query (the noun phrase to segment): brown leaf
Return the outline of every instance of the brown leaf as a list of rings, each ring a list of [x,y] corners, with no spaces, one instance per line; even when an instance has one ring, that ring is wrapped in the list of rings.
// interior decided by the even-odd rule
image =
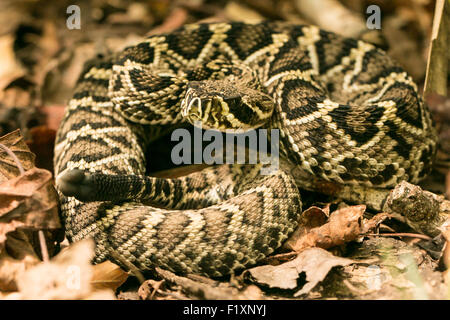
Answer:
[[[37,168],[33,168],[16,178],[8,180],[0,185],[0,224],[11,221],[13,219],[24,222],[25,226],[36,229],[57,228],[61,226],[59,221],[57,203],[57,195],[52,183],[52,174],[46,170]]]
[[[169,284],[175,284],[183,289],[183,291],[201,299],[212,300],[238,300],[261,299],[263,294],[257,289],[248,287],[242,290],[238,290],[235,285],[220,283],[222,284],[212,284],[211,281],[202,282],[193,280],[186,277],[180,276],[166,270],[156,267],[155,270],[157,274]]]
[[[299,220],[299,224],[297,228],[287,241],[284,243],[284,248],[293,250],[291,249],[296,246],[295,243],[301,238],[305,237],[312,229],[320,226],[326,223],[329,216],[329,205],[324,209],[315,206],[311,206],[302,213]]]
[[[6,234],[14,230],[18,227],[25,227],[35,229],[56,229],[61,227],[58,214],[57,199],[57,194],[53,186],[52,179],[52,174],[46,170],[34,167],[34,154],[29,151],[20,134],[19,129],[9,134],[0,138],[3,148],[0,154],[0,173],[3,173],[3,178],[9,179],[0,183],[0,250],[6,239]],[[21,165],[25,171],[22,175],[19,169]]]
[[[390,215],[387,213],[382,212],[382,213],[377,214],[374,216],[369,220],[363,222],[363,228],[361,231],[363,234],[371,232],[379,226],[382,222],[388,218],[390,218]]]
[[[5,229],[5,235],[8,231],[8,237],[5,250],[0,250],[0,290],[8,291],[17,290],[17,276],[22,272],[23,272],[30,267],[40,262],[40,260],[30,242],[30,237],[26,231],[20,229],[7,231]],[[23,223],[18,221],[13,221],[10,223],[0,224],[1,226],[22,228]],[[1,248],[3,248],[4,242],[6,240],[6,236],[4,236],[3,242],[1,244]]]
[[[36,255],[31,254],[26,256],[20,260],[13,258],[6,253],[6,250],[2,250],[0,253],[0,291],[14,291],[18,290],[16,278],[22,273],[31,266],[32,266],[40,262]]]
[[[94,253],[94,242],[90,239],[73,244],[59,254],[52,260],[46,263],[40,263],[17,276],[17,280],[19,292],[18,299],[113,299],[115,298],[111,290],[107,290],[95,291],[90,283],[94,272],[90,262]]]
[[[20,221],[12,221],[8,223],[0,223],[0,253],[3,248],[3,246],[6,240],[6,236],[8,232],[9,233],[16,230],[16,229],[24,226],[24,223]]]
[[[248,271],[257,283],[265,285],[271,288],[290,289],[296,289],[298,284],[298,279],[301,273],[305,273],[307,282],[302,289],[297,292],[295,296],[306,294],[312,289],[321,281],[322,281],[331,269],[336,266],[343,266],[348,265],[354,262],[353,260],[334,256],[327,251],[319,248],[308,248],[303,251],[293,260],[277,266],[266,265],[249,269]]]
[[[28,170],[34,167],[35,156],[29,149],[22,137],[19,130],[14,131],[1,137],[0,138],[0,143],[10,149],[15,155],[19,160],[24,170]],[[16,163],[12,157],[2,148],[0,148],[0,183],[12,178],[16,177],[21,173]]]
[[[4,147],[0,152],[0,172],[1,176],[0,189],[0,290],[17,290],[19,274],[24,273],[30,266],[38,263],[39,259],[36,252],[40,252],[41,247],[35,249],[32,245],[39,246],[37,242],[33,241],[36,229],[55,229],[60,228],[57,203],[57,195],[52,183],[52,175],[49,171],[34,167],[34,154],[30,152],[18,130],[1,138],[0,140]],[[18,167],[22,165],[26,171],[21,174]],[[47,255],[46,250],[41,255]],[[56,239],[51,238],[51,242]]]
[[[361,220],[366,208],[365,204],[364,205],[352,206],[337,210],[331,214],[328,222],[320,226],[308,229],[303,224],[298,228],[303,230],[302,231],[296,232],[291,236],[285,244],[284,247],[298,252],[309,247],[320,247],[325,249],[344,244],[357,238],[361,232]]]
[[[94,289],[111,289],[114,291],[125,282],[129,275],[128,273],[123,270],[115,264],[109,261],[102,262],[104,263],[93,266],[93,275],[91,280],[91,284]]]

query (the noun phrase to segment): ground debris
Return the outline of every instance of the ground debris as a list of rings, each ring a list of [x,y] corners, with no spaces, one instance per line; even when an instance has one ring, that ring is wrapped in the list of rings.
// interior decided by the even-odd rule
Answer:
[[[317,222],[318,218],[313,216],[312,212],[321,212],[315,208],[306,210],[302,215],[300,225],[291,237],[287,241],[284,245],[285,248],[299,252],[305,248],[312,247],[320,247],[326,249],[344,244],[345,243],[354,240],[360,236],[362,224],[362,217],[366,208],[363,204],[356,206],[346,207],[336,211],[331,214],[327,223],[323,223],[319,226]],[[315,217],[316,223],[312,222]]]
[[[159,276],[167,282],[175,284],[181,287],[181,290],[192,296],[200,299],[215,300],[259,300],[263,298],[261,291],[257,287],[251,286],[247,286],[241,290],[225,283],[216,282],[206,281],[205,282],[195,281],[186,277],[179,276],[169,271],[158,268],[156,268],[156,271]],[[149,286],[148,282],[144,285]],[[140,289],[141,291],[146,289]]]
[[[383,210],[388,213],[395,215],[398,219],[403,220],[414,229],[422,233],[432,236],[437,236],[441,232],[440,228],[449,217],[450,211],[450,201],[446,200],[442,197],[428,191],[423,190],[418,186],[405,182],[400,182],[390,193],[385,203]]]
[[[20,273],[17,278],[18,287],[18,291],[4,296],[5,299],[37,299],[41,300],[46,299],[93,299],[98,300],[105,299],[109,300],[115,298],[112,290],[109,289],[97,290],[92,286],[93,268],[90,261],[93,256],[94,244],[92,240],[84,240],[71,246],[62,252],[49,262],[40,263]]]
[[[268,265],[252,268],[247,271],[256,283],[267,286],[271,288],[288,289],[296,289],[298,285],[298,280],[303,272],[306,276],[306,284],[294,294],[294,297],[306,294],[316,286],[319,282],[323,280],[328,273],[333,267],[340,266],[344,266],[353,263],[352,259],[348,259],[334,256],[327,251],[319,248],[308,248],[301,252],[294,260],[275,266]]]

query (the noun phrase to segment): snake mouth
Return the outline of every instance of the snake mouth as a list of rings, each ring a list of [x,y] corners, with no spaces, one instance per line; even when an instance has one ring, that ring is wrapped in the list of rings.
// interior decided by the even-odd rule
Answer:
[[[181,115],[190,122],[197,121],[201,121],[203,115],[202,108],[202,99],[198,96],[196,94],[193,89],[188,89],[186,93],[185,97],[181,102]]]
[[[200,126],[205,129],[213,129],[224,130],[228,128],[226,124],[226,116],[228,113],[227,103],[218,95],[214,93],[207,93],[202,95],[200,98],[193,89],[189,89],[187,92],[185,97],[181,103],[181,114],[186,120],[195,126]]]
[[[222,131],[226,131],[230,130],[239,132],[243,132],[258,128],[268,121],[274,108],[274,103],[271,97],[264,93],[258,90],[245,88],[229,82],[229,80],[225,81],[216,80],[218,81],[194,81],[189,84],[184,98],[181,103],[181,111],[182,115],[185,119],[196,127],[200,126],[205,129],[212,129]]]
[[[192,100],[188,102],[187,106],[182,106],[182,114],[186,119],[191,120],[201,121],[202,119],[203,112],[202,111],[202,102],[200,98],[196,97],[192,99]]]

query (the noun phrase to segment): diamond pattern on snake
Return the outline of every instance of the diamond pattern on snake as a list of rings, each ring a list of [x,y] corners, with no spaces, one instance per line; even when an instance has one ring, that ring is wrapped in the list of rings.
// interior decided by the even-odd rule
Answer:
[[[299,188],[308,188],[309,178],[337,185],[390,189],[403,180],[415,183],[425,177],[430,170],[436,149],[436,133],[430,114],[410,76],[381,50],[368,43],[343,37],[312,26],[273,22],[259,24],[223,23],[187,25],[171,33],[151,36],[134,46],[88,63],[80,77],[57,134],[54,163],[67,238],[73,242],[92,237],[96,243],[95,263],[120,256],[119,265],[126,261],[142,271],[159,267],[181,274],[192,273],[221,276],[256,264],[279,248],[295,229],[302,207]],[[261,164],[229,164],[217,165],[172,180],[147,176],[146,164],[159,155],[157,150],[148,150],[149,143],[159,138],[163,132],[200,120],[204,128],[223,130],[279,129],[280,135],[280,168],[267,175],[260,175]]]

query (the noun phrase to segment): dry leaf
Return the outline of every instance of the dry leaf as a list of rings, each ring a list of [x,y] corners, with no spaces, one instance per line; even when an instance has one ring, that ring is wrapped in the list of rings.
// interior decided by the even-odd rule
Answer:
[[[115,264],[109,261],[102,262],[104,263],[93,266],[93,275],[91,280],[91,284],[94,289],[111,289],[114,291],[119,287],[125,282],[129,275],[128,273],[123,270]]]
[[[364,205],[352,206],[337,210],[331,214],[328,222],[318,227],[309,229],[302,225],[298,228],[303,230],[302,231],[294,233],[285,244],[284,247],[298,252],[309,247],[320,247],[325,249],[344,244],[345,243],[356,239],[361,234],[361,220],[366,208],[365,204]]]
[[[28,170],[34,167],[35,155],[31,152],[20,134],[20,130],[16,130],[1,137],[0,138],[0,143],[10,149],[19,160],[24,170]],[[21,173],[14,159],[9,156],[3,148],[0,148],[0,183],[12,178],[16,177]]]
[[[302,238],[308,234],[312,229],[320,226],[326,223],[329,216],[329,206],[326,207],[325,210],[315,206],[311,206],[302,213],[299,220],[299,224],[297,228],[283,246],[284,248],[292,250],[293,247],[298,240],[298,239]]]
[[[17,277],[21,274],[27,269],[36,264],[40,261],[36,255],[28,255],[24,258],[20,260],[15,259],[11,257],[7,254],[5,250],[1,250],[0,253],[0,291],[14,291],[18,290],[17,283]]]
[[[30,152],[18,130],[0,138],[3,147],[0,152],[0,265],[0,290],[14,290],[18,288],[18,280],[24,272],[39,261],[37,253],[41,249],[34,249],[32,244],[33,232],[23,229],[56,229],[61,227],[58,214],[57,195],[52,182],[52,175],[49,171],[34,167],[34,154]],[[27,170],[20,174],[20,166]]]
[[[345,266],[355,262],[353,260],[334,256],[327,251],[319,248],[308,248],[303,251],[293,260],[277,266],[266,265],[249,269],[248,271],[257,283],[265,285],[272,288],[289,289],[296,289],[298,284],[298,279],[301,273],[305,273],[307,283],[294,296],[298,296],[302,294],[306,294],[325,278],[329,271],[336,266]]]
[[[37,229],[55,229],[61,227],[58,216],[57,199],[57,195],[52,183],[52,174],[46,170],[37,168],[33,168],[16,178],[8,180],[0,185],[0,224],[11,221],[13,219],[24,222],[26,227]]]
[[[0,223],[0,227],[14,227],[14,229],[7,231],[3,228],[2,232],[4,232],[1,237],[0,246],[0,290],[5,291],[13,291],[17,290],[17,276],[33,265],[39,264],[40,260],[30,242],[30,236],[23,230],[20,229],[14,230],[23,226],[23,223],[19,221],[13,221],[9,223]],[[3,250],[6,238],[6,233],[8,233],[7,237],[6,250]]]
[[[90,239],[81,241],[70,246],[64,250],[48,263],[41,263],[25,271],[17,277],[17,282],[19,290],[19,295],[14,296],[15,298],[28,299],[114,299],[114,293],[110,290],[95,291],[91,284],[92,277],[94,272],[90,262],[94,254],[94,242]]]
[[[36,229],[56,229],[61,227],[58,214],[57,199],[57,194],[53,186],[52,179],[52,174],[46,170],[34,167],[34,154],[30,152],[18,130],[0,138],[0,141],[3,145],[3,153],[0,153],[0,171],[7,180],[0,183],[0,249],[4,242],[6,233],[14,230],[22,223],[21,227],[26,227]],[[18,167],[21,165],[25,171],[22,175]],[[11,222],[15,220],[14,224],[7,226],[3,224]]]
[[[363,227],[361,231],[363,234],[371,232],[377,228],[382,222],[388,218],[390,218],[390,215],[386,213],[382,212],[382,213],[377,214],[374,216],[369,220],[365,220],[363,223]]]
[[[12,221],[8,223],[1,223],[0,221],[0,253],[2,250],[7,237],[7,234],[11,232],[16,230],[16,229],[24,226],[24,223],[20,221]]]

